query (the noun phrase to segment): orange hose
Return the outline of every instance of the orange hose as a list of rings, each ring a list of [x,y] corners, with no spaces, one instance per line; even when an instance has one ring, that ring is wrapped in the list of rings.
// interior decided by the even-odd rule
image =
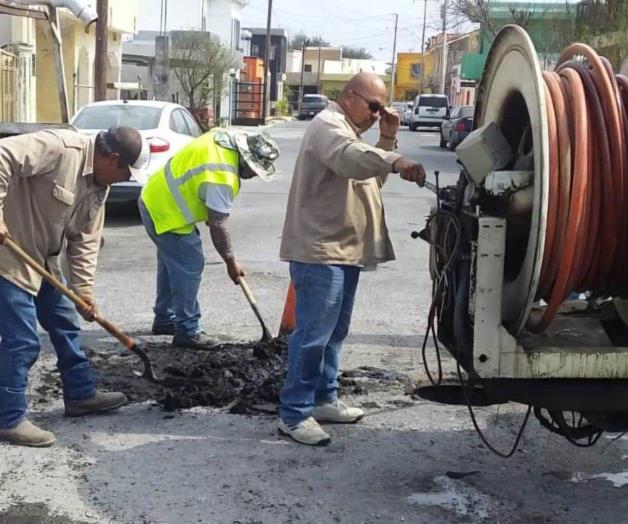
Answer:
[[[548,303],[539,320],[530,320],[528,328],[535,332],[543,331],[550,323],[564,299],[573,291],[589,291],[600,296],[628,296],[628,272],[626,268],[628,247],[628,78],[621,75],[615,76],[608,60],[584,44],[572,44],[560,57],[556,71],[543,73],[547,103],[547,121],[549,133],[549,188],[545,246],[540,275],[538,296]]]

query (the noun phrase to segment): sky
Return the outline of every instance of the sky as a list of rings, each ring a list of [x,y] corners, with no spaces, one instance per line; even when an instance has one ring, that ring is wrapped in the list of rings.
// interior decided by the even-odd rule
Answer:
[[[423,21],[424,0],[273,0],[272,27],[286,29],[291,36],[303,31],[309,36],[321,36],[333,45],[345,45],[358,48],[363,47],[372,54],[374,58],[388,62],[392,61],[394,34],[394,13],[399,14],[397,52],[420,51]],[[168,0],[168,30],[193,28],[200,18],[200,0]],[[242,27],[266,27],[268,0],[250,0],[249,5],[243,9]],[[160,0],[140,0],[139,29],[159,30]],[[426,38],[441,31],[440,8],[442,0],[427,0]],[[534,0],[538,2],[554,2],[557,0]],[[580,0],[566,0],[571,4]]]
[[[392,60],[394,33],[394,13],[399,13],[397,51],[420,51],[424,0],[337,0],[273,0],[272,27],[286,29],[290,37],[302,31],[311,36],[321,36],[333,45],[344,45],[367,49],[375,58],[388,62]],[[169,0],[168,11],[168,30],[188,29],[196,22],[191,19],[200,18],[200,0]],[[139,30],[159,30],[160,0],[140,0]],[[265,27],[268,0],[250,0],[249,5],[243,9],[242,27]],[[427,0],[428,9],[426,37],[437,32],[440,16],[440,0]]]

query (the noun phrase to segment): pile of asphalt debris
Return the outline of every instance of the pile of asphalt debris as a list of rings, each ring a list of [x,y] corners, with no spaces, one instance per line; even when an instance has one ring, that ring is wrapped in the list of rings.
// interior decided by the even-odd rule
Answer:
[[[287,346],[284,339],[278,338],[267,342],[226,343],[211,351],[186,350],[161,342],[149,342],[143,345],[157,373],[163,377],[189,378],[191,383],[173,387],[166,387],[133,375],[133,370],[142,372],[142,365],[133,354],[118,347],[115,351],[89,348],[84,348],[94,369],[98,386],[104,389],[124,392],[131,402],[154,401],[167,412],[199,406],[210,406],[222,408],[236,414],[275,413],[287,366]],[[342,372],[339,378],[341,394],[363,395],[377,391],[392,390],[407,394],[413,390],[413,384],[408,376],[379,368],[363,367]],[[56,370],[48,369],[42,376],[42,383],[36,390],[40,403],[60,396],[60,382]]]

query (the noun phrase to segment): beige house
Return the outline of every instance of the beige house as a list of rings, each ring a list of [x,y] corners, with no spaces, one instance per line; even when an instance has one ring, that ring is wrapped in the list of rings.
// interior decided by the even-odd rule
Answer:
[[[18,85],[17,93],[22,93],[27,102],[21,118],[15,118],[19,121],[55,122],[61,121],[61,116],[51,30],[47,22],[0,14],[0,44],[10,51],[12,46],[21,45],[29,49],[32,57],[30,70],[17,75],[24,82],[27,76],[29,81]],[[60,9],[59,13],[66,81],[70,115],[84,105],[94,100],[95,23],[87,27],[66,9]],[[107,81],[113,87],[108,90],[108,98],[118,98],[120,78],[122,42],[126,35],[135,33],[137,25],[138,0],[109,0],[108,76]]]

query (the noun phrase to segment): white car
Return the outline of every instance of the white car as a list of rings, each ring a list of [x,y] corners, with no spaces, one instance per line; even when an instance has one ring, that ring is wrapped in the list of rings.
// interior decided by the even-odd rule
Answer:
[[[71,120],[71,124],[81,132],[93,135],[112,126],[125,126],[137,129],[148,141],[151,153],[147,173],[149,177],[158,170],[178,151],[202,133],[191,113],[181,105],[172,103],[156,101],[129,101],[113,100],[88,104],[81,108]],[[107,202],[136,202],[141,191],[141,185],[134,181],[130,181],[112,185]]]
[[[418,127],[436,127],[440,128],[444,120],[449,118],[450,109],[447,95],[437,94],[421,94],[415,99],[410,128],[411,131],[417,131]]]

